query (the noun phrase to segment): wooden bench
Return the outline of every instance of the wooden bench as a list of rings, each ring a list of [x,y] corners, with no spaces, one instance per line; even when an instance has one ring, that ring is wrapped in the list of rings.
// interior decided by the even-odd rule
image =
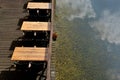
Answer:
[[[24,21],[21,28],[22,31],[50,31],[51,27],[51,26],[50,22],[36,22]]]
[[[51,7],[51,3],[45,3],[39,2],[41,3],[35,2],[28,2],[27,9],[51,9],[52,5]]]
[[[13,53],[11,60],[18,61],[47,61],[48,52],[48,48],[34,47],[16,47]]]

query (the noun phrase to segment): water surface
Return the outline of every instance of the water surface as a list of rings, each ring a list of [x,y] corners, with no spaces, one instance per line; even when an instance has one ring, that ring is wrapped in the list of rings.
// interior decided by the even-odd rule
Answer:
[[[120,4],[119,6],[120,1],[118,0],[68,0],[59,0],[61,1],[57,1],[56,14],[56,31],[58,32],[59,36],[57,42],[56,55],[57,57],[56,62],[57,80],[120,80],[120,68],[119,70],[120,64],[120,37],[120,9],[119,11]]]

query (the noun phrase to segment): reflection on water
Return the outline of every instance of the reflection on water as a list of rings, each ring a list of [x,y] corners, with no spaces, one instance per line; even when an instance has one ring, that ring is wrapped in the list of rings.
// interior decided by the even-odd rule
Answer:
[[[62,77],[65,77],[64,73],[71,78],[68,80],[120,80],[120,68],[119,70],[120,64],[120,52],[120,26],[119,28],[120,22],[120,17],[119,5],[120,1],[118,0],[75,0],[77,1],[71,0],[64,0],[62,1],[57,1],[57,16],[60,16],[57,23],[57,27],[62,27],[58,29],[58,32],[60,36],[58,39],[58,46],[61,50],[62,51],[58,51],[59,55],[57,53],[57,56],[62,56],[62,54],[65,58],[68,54],[67,58],[71,59],[71,65],[62,73],[63,68],[56,68],[59,70],[57,70],[59,74],[64,74],[57,80],[63,80],[67,79]],[[68,64],[65,61],[69,61],[68,60],[61,58],[62,59],[57,59],[59,60],[63,59],[64,61],[58,61],[59,65],[63,66],[64,69],[64,63]],[[69,67],[71,70],[71,66],[75,68],[73,70],[74,76],[70,76]],[[62,34],[65,33],[65,35]],[[63,49],[65,48],[66,50]],[[73,56],[75,57],[70,57]]]

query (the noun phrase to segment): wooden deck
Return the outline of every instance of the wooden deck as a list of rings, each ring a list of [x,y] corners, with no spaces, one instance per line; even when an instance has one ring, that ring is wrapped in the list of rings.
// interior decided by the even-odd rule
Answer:
[[[34,76],[29,73],[23,72],[15,72],[14,69],[15,68],[11,69],[13,66],[14,62],[15,61],[11,61],[12,54],[14,50],[14,48],[13,48],[16,44],[13,42],[17,39],[23,35],[21,29],[20,31],[21,25],[19,24],[22,24],[19,20],[27,15],[28,15],[28,14],[24,8],[23,10],[24,4],[25,4],[29,1],[32,1],[30,0],[12,0],[14,1],[6,0],[0,0],[0,80],[35,80],[34,77],[31,76]],[[53,80],[55,79],[50,79],[50,60],[51,54],[49,54],[48,65],[48,72],[47,76],[48,76],[47,80]],[[53,47],[51,46],[52,42],[50,40],[50,47]],[[52,32],[51,30],[51,34],[52,36]],[[52,8],[54,7],[52,6],[51,6]],[[53,25],[53,24],[54,23],[50,24]],[[53,13],[52,14],[53,16]],[[51,50],[50,51],[51,53]]]
[[[13,63],[10,61],[10,55],[12,54],[12,50],[10,50],[10,48],[12,45],[13,40],[14,40],[20,36],[22,35],[22,33],[19,29],[18,31],[19,26],[17,25],[19,20],[19,18],[23,17],[25,14],[23,12],[23,8],[22,10],[23,4],[26,2],[23,0],[15,0],[10,2],[9,0],[0,0],[0,71],[1,71],[10,66],[12,65],[9,65]],[[2,65],[3,63],[4,62],[5,65]]]
[[[18,23],[19,19],[23,17],[24,15],[25,17],[25,13],[22,12],[24,11],[23,8],[24,3],[26,3],[26,1],[24,0],[16,0],[12,1],[8,0],[0,0],[0,80],[13,80],[20,80],[19,75],[18,79],[16,79],[15,78],[13,79],[13,76],[15,76],[15,74],[17,72],[11,71],[10,73],[9,68],[13,65],[13,61],[9,60],[11,59],[11,57],[13,50],[11,50],[11,46],[14,44],[12,44],[15,39],[22,35],[22,33],[19,29],[19,27]],[[17,78],[17,75],[16,77]]]

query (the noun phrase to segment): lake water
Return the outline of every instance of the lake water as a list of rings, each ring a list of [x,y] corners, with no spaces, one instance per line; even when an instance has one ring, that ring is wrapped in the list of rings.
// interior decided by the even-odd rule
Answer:
[[[56,63],[56,68],[57,80],[120,80],[120,7],[120,0],[62,0],[58,1],[55,2],[57,2],[56,13],[57,18],[56,21],[56,30],[58,33],[58,39],[56,43],[57,44],[56,53],[57,58],[58,56]]]

